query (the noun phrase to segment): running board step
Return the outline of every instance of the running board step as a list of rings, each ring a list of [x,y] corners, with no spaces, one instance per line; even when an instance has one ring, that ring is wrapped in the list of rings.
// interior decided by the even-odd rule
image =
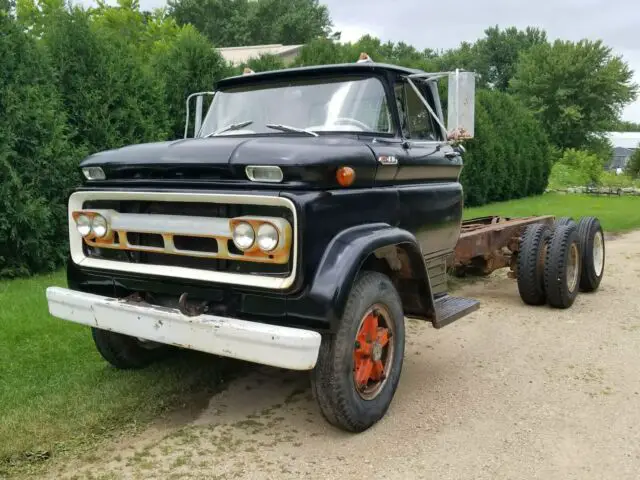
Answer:
[[[433,326],[438,329],[443,327],[479,309],[480,305],[479,301],[472,299],[460,297],[454,297],[449,295],[445,295],[435,300],[435,321],[433,322]]]

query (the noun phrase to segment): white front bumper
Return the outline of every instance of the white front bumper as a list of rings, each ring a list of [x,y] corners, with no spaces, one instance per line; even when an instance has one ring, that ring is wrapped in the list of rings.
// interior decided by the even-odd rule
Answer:
[[[186,317],[176,309],[128,302],[122,300],[85,293],[57,287],[48,287],[46,294],[51,315],[66,320],[143,339],[257,363],[295,370],[309,370],[315,366],[321,342],[321,335],[313,331],[272,325],[213,315],[203,315],[196,317]]]

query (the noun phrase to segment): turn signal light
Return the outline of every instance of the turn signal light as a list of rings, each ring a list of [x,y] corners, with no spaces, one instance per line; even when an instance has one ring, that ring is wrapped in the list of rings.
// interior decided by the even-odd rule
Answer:
[[[347,166],[343,166],[338,169],[336,173],[336,177],[338,184],[344,187],[349,187],[354,183],[356,176],[355,170],[352,168]]]

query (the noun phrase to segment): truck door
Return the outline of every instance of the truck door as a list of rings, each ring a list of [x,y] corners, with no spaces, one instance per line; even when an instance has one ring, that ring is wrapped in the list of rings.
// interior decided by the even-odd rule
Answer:
[[[445,134],[406,78],[399,77],[395,86],[395,94],[404,144],[398,157],[398,168],[394,182],[399,188],[401,209],[400,222],[402,227],[414,233],[420,243],[423,254],[428,258],[446,254],[453,250],[457,241],[462,214],[462,189],[458,179],[462,168],[462,159],[446,141]],[[434,112],[440,112],[440,108],[436,106],[437,91],[423,82],[415,81],[414,83],[422,95],[429,103]]]

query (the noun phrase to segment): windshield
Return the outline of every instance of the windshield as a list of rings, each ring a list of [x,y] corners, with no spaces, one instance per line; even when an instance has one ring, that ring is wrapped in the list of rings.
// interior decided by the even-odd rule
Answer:
[[[277,131],[267,125],[281,125],[318,132],[332,131],[383,133],[391,133],[393,128],[384,88],[380,80],[374,77],[341,77],[333,78],[299,80],[239,87],[217,92],[214,98],[203,124],[200,136],[210,135],[283,134],[282,130]],[[236,127],[246,123],[246,126]]]

